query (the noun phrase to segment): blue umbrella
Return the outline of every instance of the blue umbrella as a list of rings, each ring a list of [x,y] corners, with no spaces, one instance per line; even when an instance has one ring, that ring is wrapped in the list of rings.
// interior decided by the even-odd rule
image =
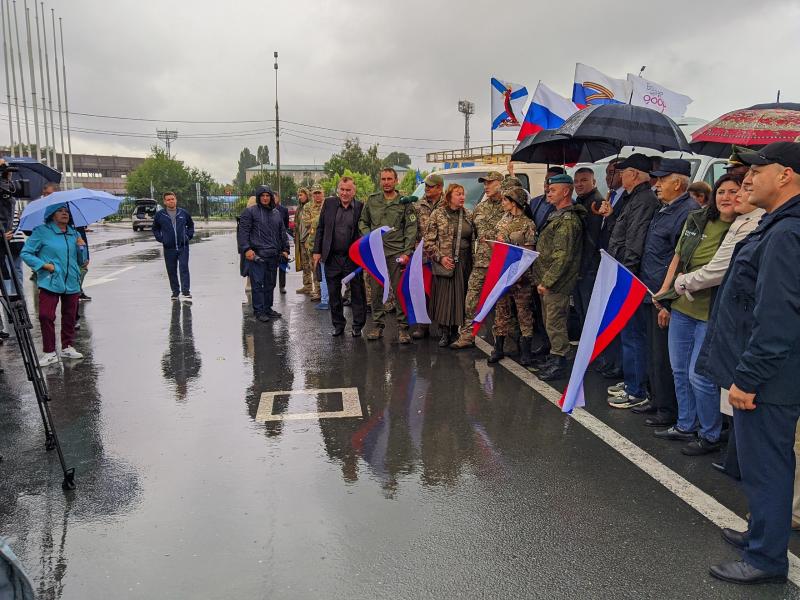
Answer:
[[[76,227],[87,226],[117,212],[122,199],[109,193],[83,188],[78,189],[56,192],[28,204],[21,215],[19,229],[26,231],[32,231],[35,227],[44,223],[44,215],[46,207],[58,204],[66,204],[71,212],[73,222]]]

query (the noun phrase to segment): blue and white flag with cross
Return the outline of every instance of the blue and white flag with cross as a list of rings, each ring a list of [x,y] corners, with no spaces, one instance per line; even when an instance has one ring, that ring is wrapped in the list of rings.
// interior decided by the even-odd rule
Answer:
[[[500,128],[502,129],[515,130],[519,129],[524,118],[525,114],[524,108],[528,97],[528,90],[524,85],[500,80],[493,77],[491,81],[491,102],[492,130]]]

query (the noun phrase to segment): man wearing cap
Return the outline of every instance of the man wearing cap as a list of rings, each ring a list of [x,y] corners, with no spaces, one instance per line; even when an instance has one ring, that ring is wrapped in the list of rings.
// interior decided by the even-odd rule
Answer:
[[[407,265],[414,250],[418,231],[417,213],[411,203],[403,202],[400,194],[396,189],[398,179],[396,171],[391,168],[383,168],[380,173],[381,191],[371,194],[364,205],[359,222],[360,233],[364,235],[384,225],[393,228],[383,235],[383,244],[392,287],[397,288],[403,268]],[[373,341],[381,339],[385,325],[386,310],[383,300],[383,290],[379,284],[370,281],[371,288],[372,314],[374,329],[367,334],[367,339]],[[406,315],[399,309],[396,314],[398,326],[398,340],[402,345],[411,343]]]
[[[312,256],[313,252],[316,231],[322,209],[324,198],[324,191],[321,185],[316,184],[312,187],[311,194],[311,201],[304,206],[302,217],[306,237],[305,246],[305,250],[308,256]],[[315,302],[321,300],[321,275],[314,268],[310,299]]]
[[[582,253],[584,221],[587,211],[583,204],[573,204],[572,199],[574,188],[573,180],[568,174],[552,176],[548,180],[547,201],[555,208],[548,218],[547,223],[537,240],[538,257],[533,265],[534,282],[541,300],[544,324],[551,346],[550,353],[533,364],[539,378],[546,381],[564,378],[567,373],[567,355],[570,348],[567,325],[570,294],[578,279]]]
[[[425,193],[424,197],[416,204],[417,224],[417,244],[423,238],[431,215],[434,209],[438,207],[442,199],[444,182],[442,176],[437,173],[431,173],[424,178]],[[429,326],[420,324],[413,327],[411,335],[413,339],[421,339],[429,335]]]
[[[749,169],[749,165],[743,163],[740,158],[740,153],[748,151],[744,148],[734,146],[733,151],[728,160],[728,163],[725,168],[727,174],[744,178]]]
[[[788,569],[787,552],[791,526],[793,481],[795,476],[795,430],[800,412],[797,378],[800,371],[800,208],[800,143],[776,142],[757,152],[740,152],[740,160],[751,168],[752,190],[749,202],[767,212],[753,232],[736,246],[731,264],[720,288],[710,320],[703,351],[709,351],[704,373],[718,385],[729,390],[743,488],[748,500],[751,514],[746,532],[723,529],[723,539],[742,551],[742,559],[711,566],[710,573],[717,578],[736,583],[748,584],[786,581]]]
[[[651,291],[657,291],[663,283],[689,212],[698,209],[699,205],[688,193],[692,165],[687,160],[662,158],[658,169],[649,174],[657,180],[655,186],[660,206],[648,226],[639,277]],[[648,375],[650,391],[650,403],[638,411],[650,415],[645,421],[646,426],[664,428],[654,432],[657,437],[671,440],[690,441],[696,437],[694,433],[685,432],[673,426],[677,418],[677,403],[674,386],[674,379],[669,358],[668,334],[669,312],[666,306],[654,301],[647,295],[644,301],[646,308],[646,325],[648,348]]]
[[[486,240],[495,240],[497,236],[497,226],[504,213],[501,203],[502,198],[501,187],[504,175],[496,171],[491,171],[477,180],[484,185],[485,196],[478,204],[473,212],[473,266],[469,278],[465,307],[465,322],[458,339],[449,346],[454,349],[463,349],[474,345],[474,336],[472,332],[472,322],[486,275],[492,251],[492,245]]]
[[[650,186],[651,159],[643,154],[636,153],[617,163],[615,170],[620,173],[620,180],[625,192],[612,209],[610,201],[604,201],[599,212],[607,220],[616,214],[614,226],[609,239],[608,253],[637,276],[640,272],[648,226],[659,205],[658,201]],[[647,361],[646,319],[650,307],[642,304],[631,317],[621,334],[624,381],[609,388],[609,403],[616,408],[631,408],[646,403]]]
[[[512,333],[512,301],[515,307],[521,333],[519,345],[519,364],[526,367],[531,365],[530,351],[533,332],[533,316],[531,309],[532,284],[530,274],[526,272],[508,291],[504,296],[497,301],[495,308],[495,317],[492,331],[495,343],[493,351],[488,359],[490,365],[504,358],[504,338]],[[535,238],[535,227],[532,220],[525,216],[524,209],[528,201],[527,195],[522,187],[502,187],[506,213],[497,224],[497,241],[533,249]]]

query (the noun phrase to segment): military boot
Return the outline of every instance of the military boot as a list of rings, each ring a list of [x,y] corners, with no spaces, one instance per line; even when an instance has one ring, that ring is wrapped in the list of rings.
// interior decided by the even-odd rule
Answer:
[[[398,328],[398,342],[401,344],[409,344],[413,341],[409,333],[408,328]]]
[[[298,294],[309,294],[310,292],[309,288],[307,286],[303,286],[303,287],[297,289],[294,291]]]
[[[530,350],[531,346],[532,338],[528,337],[521,337],[520,339],[519,346],[520,350],[518,362],[521,366],[527,367],[532,364],[532,358]]]
[[[538,378],[543,381],[549,381],[566,378],[567,374],[567,361],[564,356],[550,355],[550,359],[537,373]]]
[[[369,332],[366,336],[367,340],[374,341],[382,338],[383,334],[383,326],[377,326]]]
[[[531,355],[535,357],[548,357],[550,350],[550,345],[549,341],[546,337],[542,343],[535,347],[532,347],[531,351]]]
[[[462,332],[458,339],[448,346],[452,349],[463,349],[475,346],[474,337],[469,333]]]
[[[493,364],[498,362],[505,357],[503,349],[505,337],[503,336],[495,336],[495,342],[494,349],[491,354],[487,360],[488,364]]]

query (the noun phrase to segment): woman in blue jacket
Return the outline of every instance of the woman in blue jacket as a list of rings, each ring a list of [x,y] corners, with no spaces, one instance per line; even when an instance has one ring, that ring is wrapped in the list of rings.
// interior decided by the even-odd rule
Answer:
[[[84,356],[74,348],[75,324],[80,292],[80,267],[89,261],[85,243],[70,222],[70,213],[66,204],[57,204],[47,208],[45,212],[45,222],[34,229],[31,235],[26,241],[21,253],[22,259],[35,273],[39,290],[39,316],[42,333],[44,354],[39,360],[40,366],[47,366],[58,362],[59,358],[56,353],[55,320],[57,304],[61,301],[61,357],[80,360]]]

